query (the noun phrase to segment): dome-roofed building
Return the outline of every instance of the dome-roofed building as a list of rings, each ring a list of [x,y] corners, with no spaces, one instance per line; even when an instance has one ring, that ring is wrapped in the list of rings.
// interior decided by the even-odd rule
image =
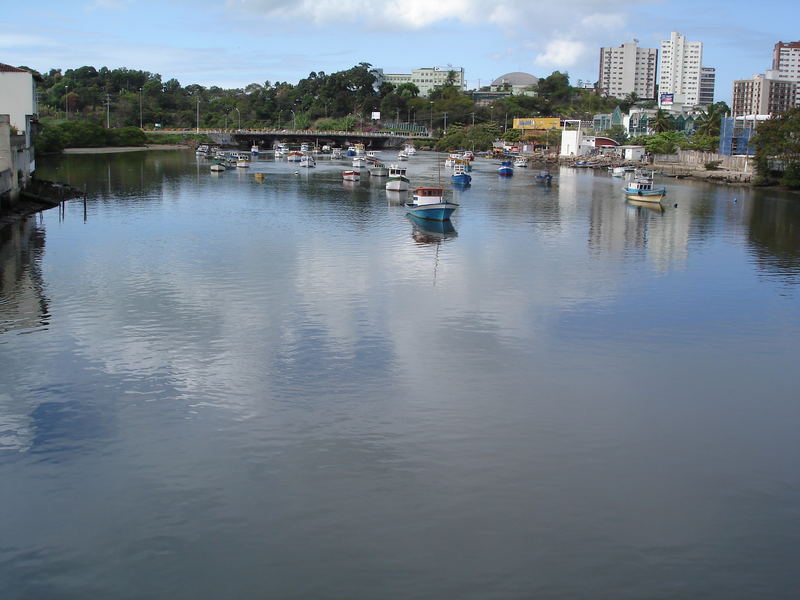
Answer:
[[[534,88],[538,87],[539,78],[527,73],[521,72],[512,72],[499,77],[492,82],[491,87],[492,91],[510,91],[514,94],[521,94],[525,92],[529,92],[530,88]]]

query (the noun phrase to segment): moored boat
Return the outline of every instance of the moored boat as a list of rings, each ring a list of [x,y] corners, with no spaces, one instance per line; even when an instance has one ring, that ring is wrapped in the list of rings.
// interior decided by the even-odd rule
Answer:
[[[386,184],[386,190],[393,191],[405,191],[409,189],[409,180],[406,176],[407,169],[404,167],[400,167],[397,165],[391,165],[388,170],[388,176],[389,178]]]
[[[471,177],[466,171],[464,165],[456,163],[453,168],[453,173],[451,176],[451,182],[462,185],[469,185],[471,182]]]
[[[384,163],[378,162],[371,164],[368,169],[370,176],[383,177],[387,177],[389,174],[389,170]]]
[[[246,155],[240,154],[237,159],[236,164],[236,168],[250,168],[250,158]]]
[[[520,156],[514,160],[513,166],[515,167],[519,167],[526,168],[528,165],[528,159],[524,157]]]
[[[360,172],[357,170],[346,170],[342,172],[342,177],[344,181],[360,181]]]
[[[290,162],[300,162],[304,156],[303,152],[297,151],[292,151],[287,154],[287,161]]]
[[[654,202],[658,203],[666,194],[666,188],[662,186],[655,187],[652,178],[642,177],[637,177],[628,182],[623,191],[625,192],[626,198],[646,202]]]
[[[210,166],[210,170],[213,172],[223,172],[227,169],[226,168],[223,164],[219,163],[215,163]]]
[[[501,176],[513,176],[514,169],[511,161],[505,160],[500,163],[500,167],[498,169],[498,174]]]
[[[459,205],[455,203],[444,200],[444,188],[440,186],[435,186],[431,187],[419,187],[414,190],[412,202],[405,203],[409,214],[425,219],[441,221],[448,219]]]
[[[310,154],[304,154],[300,161],[299,166],[305,168],[315,168],[316,164],[314,157]]]
[[[258,145],[257,144],[253,144],[251,148],[251,153],[252,155],[257,156],[260,154],[260,149]]]
[[[553,177],[551,173],[546,170],[540,170],[535,177],[538,182],[542,183],[546,183],[548,184],[552,182]]]

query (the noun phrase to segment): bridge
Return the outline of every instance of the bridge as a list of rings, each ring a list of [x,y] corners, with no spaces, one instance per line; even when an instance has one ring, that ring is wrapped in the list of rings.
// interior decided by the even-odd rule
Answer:
[[[173,133],[177,134],[200,133],[207,135],[216,143],[222,145],[235,145],[249,148],[254,144],[271,149],[276,142],[298,144],[305,142],[316,145],[329,145],[345,147],[361,142],[368,149],[397,148],[414,139],[432,139],[431,133],[403,133],[384,131],[333,131],[278,129],[196,129],[175,129],[148,131],[148,133]]]

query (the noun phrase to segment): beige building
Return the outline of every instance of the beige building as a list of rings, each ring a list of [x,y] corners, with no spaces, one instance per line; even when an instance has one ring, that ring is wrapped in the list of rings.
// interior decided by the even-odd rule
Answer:
[[[617,98],[624,98],[629,94],[634,93],[641,98],[655,99],[656,72],[658,55],[658,50],[654,48],[638,48],[638,40],[624,43],[619,47],[602,47],[600,51],[600,61],[598,82],[600,93]]]
[[[776,71],[767,71],[766,74],[756,74],[751,79],[735,80],[733,86],[731,117],[736,117],[748,115],[762,115],[777,116],[797,105],[796,99],[798,82],[779,79]]]

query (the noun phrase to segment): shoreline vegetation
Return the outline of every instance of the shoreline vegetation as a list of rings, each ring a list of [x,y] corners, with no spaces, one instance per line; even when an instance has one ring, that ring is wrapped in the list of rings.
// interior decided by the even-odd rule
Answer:
[[[94,147],[66,148],[61,152],[64,154],[94,154],[117,153],[158,150],[180,150],[191,149],[190,144],[149,144],[142,146],[110,146]]]

